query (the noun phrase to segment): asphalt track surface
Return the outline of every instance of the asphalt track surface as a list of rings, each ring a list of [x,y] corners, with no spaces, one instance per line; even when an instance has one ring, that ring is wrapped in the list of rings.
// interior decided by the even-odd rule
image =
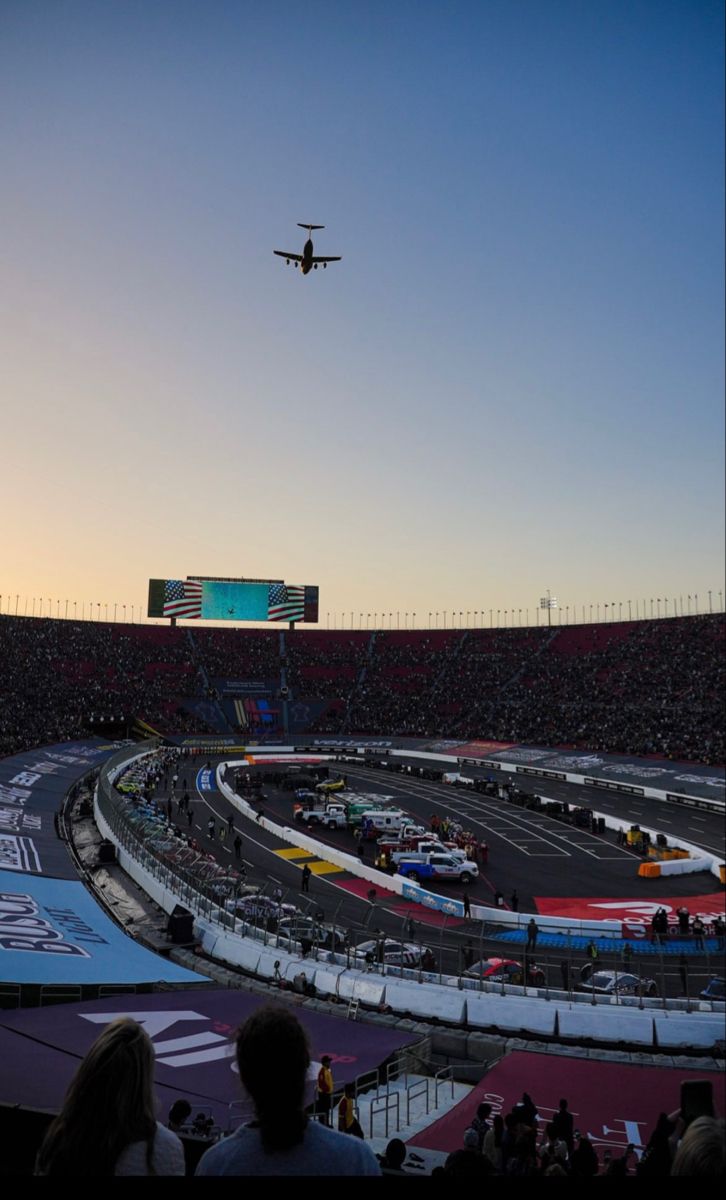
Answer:
[[[716,877],[702,873],[651,880],[641,879],[636,872],[642,859],[627,846],[618,846],[614,832],[600,835],[478,793],[379,769],[346,764],[339,767],[348,779],[348,791],[379,798],[404,809],[427,826],[433,813],[456,818],[489,846],[488,862],[468,891],[472,904],[492,905],[495,890],[501,890],[508,905],[514,888],[519,894],[519,912],[537,912],[536,897],[604,897],[656,901],[664,895],[686,898],[720,891]],[[192,832],[198,843],[225,866],[236,865],[233,841],[238,832],[242,839],[241,856],[249,883],[282,888],[285,900],[313,913],[323,911],[325,920],[352,930],[358,943],[378,930],[389,936],[411,941],[408,923],[412,917],[416,926],[415,941],[431,946],[442,970],[456,972],[464,942],[471,940],[477,954],[520,958],[523,950],[482,938],[482,922],[443,917],[394,896],[368,901],[369,883],[327,867],[323,854],[313,863],[309,895],[301,892],[301,863],[289,856],[291,847],[236,810],[217,789],[199,790],[200,760],[179,761],[178,798],[186,780],[193,809]],[[613,793],[557,781],[526,780],[524,789],[550,799],[611,814],[627,828],[635,823],[666,833],[667,838],[681,838],[715,853],[723,853],[723,818],[655,800]],[[640,964],[642,973],[656,979],[661,995],[683,996],[676,961],[659,964],[650,957]],[[293,793],[264,787],[263,813],[278,824],[292,826]],[[688,992],[694,997],[714,974],[723,974],[723,959],[691,959]],[[354,836],[347,830],[321,830],[311,831],[317,841],[355,854]],[[550,956],[538,951],[537,963],[545,969],[549,986],[560,987],[560,953]],[[461,899],[463,886],[437,881],[436,891]],[[366,845],[366,862],[372,867],[376,842]],[[220,839],[219,833],[233,815],[233,832]],[[206,836],[210,816],[216,821],[216,837]],[[214,768],[226,759],[219,755],[210,760]],[[616,966],[602,959],[601,966]]]

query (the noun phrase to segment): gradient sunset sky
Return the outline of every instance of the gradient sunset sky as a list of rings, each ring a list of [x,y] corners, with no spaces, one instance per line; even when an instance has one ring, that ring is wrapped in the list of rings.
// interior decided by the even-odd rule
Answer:
[[[519,0],[268,3],[219,0],[0,0],[2,535],[2,612],[31,597],[94,602],[142,607],[149,577],[250,576],[320,584],[322,627],[340,613],[415,611],[420,626],[432,611],[534,611],[547,587],[567,606],[698,593],[701,612],[724,586],[724,211],[724,21],[721,0]],[[271,250],[302,250],[300,221],[326,225],[315,237],[316,252],[344,259],[303,279]]]

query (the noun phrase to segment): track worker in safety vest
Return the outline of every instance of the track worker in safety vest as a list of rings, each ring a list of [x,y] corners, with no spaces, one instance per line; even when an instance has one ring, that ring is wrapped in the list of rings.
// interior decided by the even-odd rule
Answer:
[[[318,1095],[317,1110],[321,1115],[322,1122],[326,1125],[330,1125],[330,1118],[334,1086],[331,1065],[331,1058],[325,1054],[321,1060],[321,1066],[318,1073],[317,1082],[317,1091]]]
[[[352,1082],[345,1085],[344,1094],[338,1106],[338,1128],[340,1132],[351,1134],[360,1138],[365,1138],[362,1129],[356,1116],[355,1105],[355,1087]]]

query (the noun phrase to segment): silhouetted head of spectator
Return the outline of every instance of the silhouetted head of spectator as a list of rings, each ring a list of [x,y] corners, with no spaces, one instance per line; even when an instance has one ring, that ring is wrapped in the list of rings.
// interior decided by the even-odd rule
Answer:
[[[407,1154],[407,1149],[405,1144],[400,1138],[393,1138],[389,1142],[386,1148],[385,1155],[385,1162],[388,1167],[395,1169],[400,1169],[405,1161]]]
[[[671,1167],[670,1175],[714,1178],[723,1178],[726,1171],[726,1121],[708,1116],[704,1116],[694,1119],[687,1129],[680,1143]]]
[[[241,1081],[253,1101],[264,1148],[270,1152],[287,1149],[302,1141],[307,1122],[304,1110],[306,1078],[311,1059],[305,1030],[293,1013],[281,1007],[268,1006],[260,1009],[251,1015],[239,1030],[236,1040],[236,1055]]]
[[[83,1060],[68,1090],[61,1112],[49,1128],[38,1156],[37,1169],[40,1174],[52,1176],[111,1176],[121,1152],[132,1142],[145,1140],[148,1144],[148,1165],[150,1175],[156,1121],[153,1083],[155,1058],[151,1041],[141,1026],[129,1018],[121,1018],[110,1023],[95,1041]]]
[[[182,1127],[188,1120],[191,1115],[192,1110],[191,1106],[187,1100],[182,1098],[174,1102],[169,1110],[168,1119],[169,1128],[176,1131]]]

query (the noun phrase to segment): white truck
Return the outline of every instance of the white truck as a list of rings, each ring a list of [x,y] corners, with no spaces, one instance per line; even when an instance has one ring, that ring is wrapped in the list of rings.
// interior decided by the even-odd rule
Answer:
[[[294,820],[304,825],[310,826],[321,825],[329,829],[342,828],[346,827],[348,822],[346,807],[338,803],[319,803],[315,805],[296,805],[294,809]]]
[[[440,842],[432,841],[422,841],[413,849],[394,850],[390,855],[391,860],[395,863],[406,861],[427,861],[430,854],[445,854],[462,863],[467,861],[467,856],[465,851],[459,848],[453,848],[447,847]]]
[[[449,879],[467,885],[479,875],[478,865],[470,861],[462,861],[453,857],[448,852],[425,854],[420,861],[417,857],[404,858],[398,864],[398,873],[416,883],[427,884],[430,880]]]

